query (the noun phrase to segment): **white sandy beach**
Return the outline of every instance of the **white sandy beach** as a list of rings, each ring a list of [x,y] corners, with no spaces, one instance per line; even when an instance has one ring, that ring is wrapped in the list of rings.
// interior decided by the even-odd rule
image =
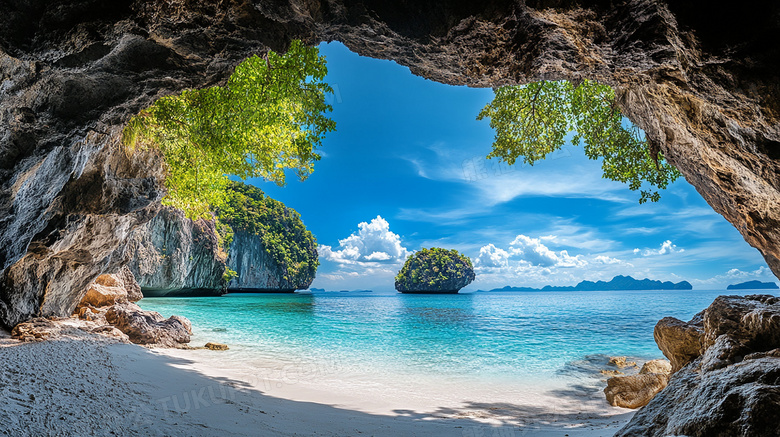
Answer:
[[[339,379],[344,377],[331,369],[286,367],[282,373],[267,368],[260,377],[258,370],[236,365],[224,351],[149,349],[137,345],[117,344],[94,337],[75,336],[51,341],[20,343],[8,338],[0,339],[0,388],[4,401],[0,409],[0,430],[6,435],[99,435],[356,436],[610,436],[634,414],[629,410],[610,407],[602,399],[572,397],[560,392],[544,394],[532,392],[514,402],[476,402],[473,397],[456,400],[464,394],[434,387],[406,387],[387,394],[385,384],[338,384]]]

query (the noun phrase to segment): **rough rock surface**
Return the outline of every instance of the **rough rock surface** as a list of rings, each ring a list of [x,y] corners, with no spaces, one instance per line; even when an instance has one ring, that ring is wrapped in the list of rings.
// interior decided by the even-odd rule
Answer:
[[[604,391],[608,403],[613,406],[634,409],[642,407],[648,404],[652,398],[667,386],[670,374],[654,373],[641,374],[624,376],[615,376],[607,380],[607,386]]]
[[[190,342],[191,334],[191,324],[188,319],[176,315],[166,319],[157,312],[143,310],[135,304],[129,303],[112,305],[105,313],[105,320],[127,335],[132,343],[165,347],[177,347]]]
[[[682,332],[676,336],[656,337],[661,349],[673,363],[682,361],[681,356],[666,353],[681,350],[661,342],[687,337],[693,325],[701,330],[701,349],[699,355],[673,374],[668,385],[619,432],[616,436],[654,436],[683,435],[691,437],[780,435],[780,298],[767,295],[747,296],[719,296],[707,309],[688,324],[682,323],[670,324],[666,318],[660,322],[669,331],[673,325]],[[686,348],[685,359],[689,356]]]
[[[241,59],[269,48],[282,51],[292,37],[309,42],[339,40],[361,55],[397,60],[414,73],[443,83],[488,86],[523,83],[540,79],[595,79],[614,86],[622,111],[645,131],[651,144],[682,172],[713,208],[733,224],[749,244],[759,249],[776,275],[780,273],[780,83],[776,67],[780,62],[780,38],[779,3],[766,1],[738,7],[726,2],[633,0],[617,3],[600,0],[560,1],[485,0],[480,2],[403,0],[391,3],[371,0],[205,2],[181,1],[22,0],[1,2],[4,18],[0,24],[0,253],[0,322],[7,326],[36,315],[69,315],[93,278],[122,264],[120,250],[132,228],[145,220],[160,197],[161,165],[157,156],[137,153],[128,157],[117,148],[118,126],[162,95],[222,82]]]
[[[227,288],[223,276],[225,269],[225,256],[220,247],[213,221],[200,220],[194,221],[187,218],[182,211],[171,207],[163,207],[155,217],[144,225],[137,228],[131,235],[130,242],[125,247],[131,260],[129,265],[145,296],[208,295],[224,295]]]
[[[676,372],[688,363],[700,355],[702,347],[703,328],[701,325],[701,314],[697,314],[689,323],[684,322],[672,317],[667,317],[658,322],[654,329],[654,337],[657,344],[664,355],[670,360],[672,367],[672,372]]]
[[[109,306],[116,303],[131,302],[136,302],[142,298],[141,288],[130,271],[127,267],[123,267],[121,271],[117,274],[112,275],[106,274],[99,276],[89,287],[80,304],[81,305],[88,304],[97,307]]]
[[[266,291],[277,292],[292,292],[298,289],[305,289],[309,287],[313,278],[304,283],[298,283],[287,281],[285,272],[273,259],[270,254],[266,251],[262,242],[258,236],[241,231],[236,231],[230,246],[227,263],[228,267],[237,273],[238,277],[230,281],[227,287],[229,292],[262,292]]]
[[[74,315],[82,321],[80,329],[90,332],[122,338],[133,343],[165,347],[182,347],[191,340],[191,323],[186,318],[175,316],[165,319],[157,312],[145,311],[133,302],[141,298],[139,286],[130,270],[126,267],[116,275],[101,275],[89,286],[89,290],[77,307]],[[38,323],[28,327],[28,323],[21,323],[13,329],[19,332],[19,336],[30,335],[34,336],[37,331],[49,338],[51,332],[57,333],[59,329],[56,325],[52,327]],[[47,320],[39,318],[34,320]]]

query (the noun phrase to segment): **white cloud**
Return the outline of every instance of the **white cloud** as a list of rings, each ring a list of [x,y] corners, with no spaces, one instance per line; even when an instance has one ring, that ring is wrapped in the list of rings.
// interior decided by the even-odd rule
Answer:
[[[495,268],[506,267],[508,266],[508,259],[510,255],[507,251],[496,247],[492,243],[480,248],[480,252],[475,262],[475,265],[481,267]]]
[[[565,249],[557,253],[549,249],[546,245],[542,243],[542,239],[555,241],[556,237],[552,235],[540,238],[533,238],[520,234],[511,242],[509,252],[514,256],[519,256],[524,260],[534,265],[545,267],[555,266],[562,267],[578,267],[583,266],[588,263],[579,255],[571,257]]]
[[[664,254],[679,253],[686,251],[681,248],[678,249],[676,245],[671,242],[671,240],[667,240],[662,243],[658,249],[646,249],[641,252],[643,256],[666,255]],[[641,249],[635,248],[632,253],[638,254]]]
[[[368,222],[361,222],[358,226],[359,230],[348,237],[339,241],[339,249],[335,250],[329,245],[319,245],[319,255],[329,261],[332,261],[342,265],[367,265],[379,263],[396,263],[404,261],[411,252],[401,244],[400,236],[389,230],[389,223],[380,215]]]
[[[603,255],[599,255],[594,258],[594,261],[603,264],[619,264],[624,262],[618,259]]]

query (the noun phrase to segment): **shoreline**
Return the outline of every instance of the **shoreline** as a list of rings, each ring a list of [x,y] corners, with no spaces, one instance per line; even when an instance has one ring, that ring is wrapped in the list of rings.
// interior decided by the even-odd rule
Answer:
[[[611,436],[629,420],[634,411],[611,407],[598,408],[596,403],[568,399],[561,393],[540,399],[535,393],[518,403],[479,403],[463,399],[461,403],[436,404],[437,392],[430,395],[426,406],[424,389],[416,400],[382,396],[381,388],[372,392],[350,386],[337,390],[338,377],[328,379],[331,368],[318,369],[322,378],[291,378],[290,374],[274,376],[273,367],[257,367],[272,371],[261,376],[248,374],[247,369],[214,365],[220,358],[221,351],[174,349],[149,349],[138,345],[118,343],[95,335],[80,335],[39,342],[23,343],[0,337],[0,387],[7,402],[0,409],[0,423],[16,435],[201,435],[278,435],[471,436]]]

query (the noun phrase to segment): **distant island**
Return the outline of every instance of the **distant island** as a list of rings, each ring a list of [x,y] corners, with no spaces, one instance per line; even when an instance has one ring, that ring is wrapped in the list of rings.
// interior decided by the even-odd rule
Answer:
[[[778,285],[774,282],[763,282],[756,280],[744,282],[743,283],[735,284],[728,285],[727,290],[742,290],[765,289],[778,289]]]
[[[663,282],[658,280],[653,280],[647,279],[637,280],[629,276],[618,275],[608,282],[600,281],[595,282],[589,281],[583,281],[574,286],[552,286],[548,285],[541,288],[523,287],[513,287],[509,286],[493,289],[488,291],[589,291],[656,290],[691,290],[693,287],[688,281],[683,281],[676,283],[668,281]]]

